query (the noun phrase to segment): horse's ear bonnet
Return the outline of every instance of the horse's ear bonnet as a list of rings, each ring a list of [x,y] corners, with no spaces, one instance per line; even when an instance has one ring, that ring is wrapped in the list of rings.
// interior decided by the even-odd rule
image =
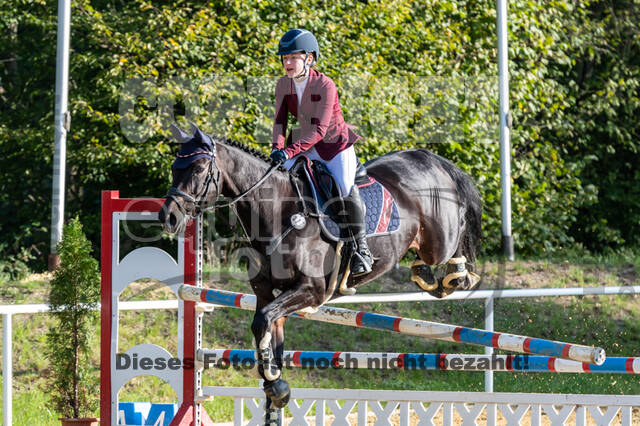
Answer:
[[[210,136],[204,133],[194,124],[190,123],[193,134],[190,136],[176,125],[171,123],[170,130],[173,136],[180,145],[180,149],[172,166],[175,169],[181,169],[189,167],[194,161],[200,158],[206,158],[211,159],[215,157],[215,143]]]

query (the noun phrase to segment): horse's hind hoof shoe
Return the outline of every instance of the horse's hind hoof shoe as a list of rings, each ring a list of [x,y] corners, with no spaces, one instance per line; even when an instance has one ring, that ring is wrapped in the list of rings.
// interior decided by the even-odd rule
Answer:
[[[264,390],[267,397],[270,398],[274,407],[281,408],[285,407],[288,403],[290,398],[290,388],[288,382],[282,379],[277,380],[264,385]]]
[[[464,289],[469,290],[470,290],[476,287],[479,282],[480,282],[481,278],[479,275],[473,272],[469,272],[467,276],[467,280],[468,286]]]

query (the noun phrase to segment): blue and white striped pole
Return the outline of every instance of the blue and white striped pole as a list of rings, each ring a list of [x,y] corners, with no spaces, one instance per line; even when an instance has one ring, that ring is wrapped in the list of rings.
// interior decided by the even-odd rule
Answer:
[[[298,313],[291,316],[311,320],[351,326],[391,331],[419,337],[491,347],[510,351],[547,356],[601,365],[606,357],[604,349],[580,345],[497,332],[426,321],[412,319],[327,306],[322,306],[314,313]],[[182,299],[250,310],[255,310],[256,296],[215,289],[205,289],[187,285],[182,285],[178,293]]]
[[[640,374],[640,357],[608,357],[602,365],[596,365],[551,357],[534,355],[437,354],[369,352],[285,351],[283,358],[284,368],[351,369],[433,370],[518,372],[545,373],[551,372],[564,373],[593,373]],[[202,362],[205,368],[253,368],[256,362],[254,350],[230,349],[200,349],[197,354],[198,361]]]

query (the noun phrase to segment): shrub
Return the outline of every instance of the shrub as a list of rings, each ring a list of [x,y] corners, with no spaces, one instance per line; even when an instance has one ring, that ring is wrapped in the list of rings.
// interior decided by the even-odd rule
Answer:
[[[96,327],[97,305],[100,295],[100,278],[97,260],[91,257],[91,246],[82,230],[82,226],[77,218],[64,227],[62,240],[57,246],[61,262],[50,284],[49,304],[55,320],[47,335],[47,354],[52,365],[51,384],[51,398],[60,414],[66,417],[77,418],[94,412],[97,406],[99,392],[97,378],[91,373],[88,342]]]

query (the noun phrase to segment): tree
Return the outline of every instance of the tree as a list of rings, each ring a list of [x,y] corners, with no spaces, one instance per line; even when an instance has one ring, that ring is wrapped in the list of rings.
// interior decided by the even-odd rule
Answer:
[[[52,371],[51,378],[51,397],[58,411],[65,417],[77,418],[93,413],[97,406],[99,392],[97,378],[92,375],[89,353],[93,351],[88,345],[94,329],[97,318],[97,306],[100,295],[100,276],[97,262],[91,255],[91,245],[84,234],[79,220],[76,218],[64,227],[62,240],[57,247],[61,262],[50,283],[49,302],[54,321],[47,335],[47,354],[51,362]]]

